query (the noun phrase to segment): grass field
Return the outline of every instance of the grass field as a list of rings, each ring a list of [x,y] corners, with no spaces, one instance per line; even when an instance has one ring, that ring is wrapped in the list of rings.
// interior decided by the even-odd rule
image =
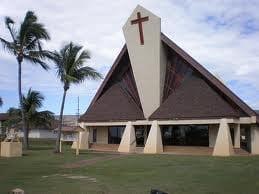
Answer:
[[[52,154],[53,144],[52,142],[39,143],[33,142],[32,149],[26,153],[26,155],[20,158],[0,158],[0,193],[4,194],[14,188],[21,188],[25,190],[27,194],[83,194],[87,193],[92,194],[96,193],[123,194],[148,194],[152,188],[156,188],[172,194],[184,194],[188,193],[197,194],[216,194],[220,193],[233,194],[259,194],[259,156],[249,157],[238,157],[220,158],[204,156],[203,157],[195,156],[155,155],[128,155],[120,158],[107,160],[105,158],[109,154],[83,152],[80,156],[76,156],[67,146],[63,154]],[[77,162],[82,165],[76,168],[66,168],[64,167]],[[88,164],[87,161],[93,161]]]

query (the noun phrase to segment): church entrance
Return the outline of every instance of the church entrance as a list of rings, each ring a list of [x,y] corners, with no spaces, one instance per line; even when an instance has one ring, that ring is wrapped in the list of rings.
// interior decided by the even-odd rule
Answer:
[[[137,125],[139,126],[135,126],[135,130],[136,142],[136,147],[144,147],[147,140],[150,129],[151,126],[149,125]]]

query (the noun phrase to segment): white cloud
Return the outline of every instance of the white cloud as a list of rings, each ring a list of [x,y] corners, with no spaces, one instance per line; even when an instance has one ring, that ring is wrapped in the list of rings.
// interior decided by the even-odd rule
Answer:
[[[9,0],[2,0],[0,10],[0,35],[5,37],[9,36],[4,28],[3,17],[7,15],[11,16],[19,23],[27,10],[34,10],[39,17],[39,20],[45,24],[51,34],[52,40],[46,44],[47,48],[52,49],[59,49],[62,44],[71,40],[79,43],[91,50],[92,58],[89,62],[89,64],[105,74],[108,70],[124,43],[123,33],[121,29],[127,18],[139,3],[162,18],[162,31],[170,37],[175,42],[206,67],[213,73],[218,74],[228,85],[233,80],[238,80],[240,84],[252,86],[242,89],[242,96],[249,95],[253,95],[253,97],[245,99],[247,103],[255,108],[259,108],[256,94],[249,91],[252,87],[259,91],[259,47],[257,43],[259,39],[259,3],[255,0],[248,1],[236,0],[231,0],[227,1],[221,0],[206,1],[178,0],[169,0],[157,1],[153,0],[139,1],[135,0],[127,1],[107,1],[103,0],[91,1],[80,0],[74,1],[67,0],[59,1],[45,0],[39,1],[27,0],[21,1],[17,0],[13,0],[11,4]],[[46,72],[29,64],[24,63],[23,77],[24,88],[32,87],[41,91],[47,94],[53,94],[60,90],[60,85],[58,81],[55,77],[55,71]],[[12,90],[16,90],[16,80],[17,68],[16,61],[4,52],[0,51],[0,61],[1,65],[0,78],[0,91]],[[77,87],[72,87],[70,91],[71,95],[82,95],[93,96],[99,83],[91,81],[86,82]]]

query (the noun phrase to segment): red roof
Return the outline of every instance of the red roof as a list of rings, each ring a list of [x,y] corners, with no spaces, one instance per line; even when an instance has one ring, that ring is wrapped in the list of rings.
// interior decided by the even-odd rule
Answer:
[[[6,113],[0,113],[0,121],[4,121],[8,119],[8,114]]]

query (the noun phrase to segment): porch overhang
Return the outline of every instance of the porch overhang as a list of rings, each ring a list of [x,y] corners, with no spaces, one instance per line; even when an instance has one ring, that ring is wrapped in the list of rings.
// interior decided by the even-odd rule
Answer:
[[[221,119],[222,118],[219,118],[215,119],[184,119],[164,120],[158,120],[158,125],[191,125],[214,124],[219,124]],[[88,127],[101,126],[123,126],[127,124],[127,121],[109,121],[105,122],[82,122],[81,121],[80,126],[84,128]],[[252,116],[250,117],[231,118],[227,118],[227,122],[229,123],[238,124],[253,124],[257,123],[257,119],[258,120],[256,116]],[[137,120],[135,121],[131,121],[132,123],[132,125],[150,125],[152,124],[152,120]]]

